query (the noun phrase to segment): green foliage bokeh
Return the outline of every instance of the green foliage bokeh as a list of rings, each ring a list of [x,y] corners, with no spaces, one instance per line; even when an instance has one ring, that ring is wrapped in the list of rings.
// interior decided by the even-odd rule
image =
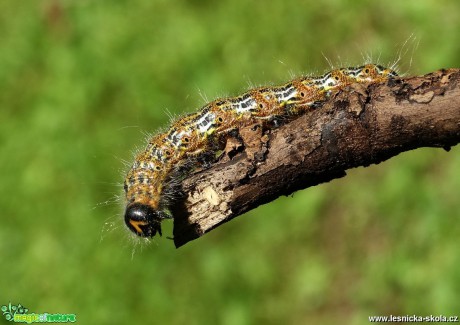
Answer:
[[[350,171],[348,177],[304,190],[261,207],[176,250],[171,240],[157,237],[150,245],[135,245],[122,225],[123,202],[114,200],[122,194],[121,182],[135,150],[144,147],[146,134],[168,124],[169,116],[199,109],[206,99],[238,94],[251,85],[283,83],[295,75],[322,72],[330,68],[325,56],[334,64],[358,65],[369,55],[384,64],[394,62],[401,53],[401,70],[408,74],[424,74],[437,69],[460,66],[460,1],[251,1],[50,0],[44,1],[0,1],[0,214],[0,305],[20,303],[36,313],[75,313],[82,324],[121,324],[147,322],[162,324],[338,324],[368,324],[368,315],[452,315],[460,311],[460,256],[458,249],[460,234],[460,151],[456,146],[448,153],[438,149],[420,149],[401,155],[379,165]],[[171,236],[171,223],[165,223],[165,232]]]

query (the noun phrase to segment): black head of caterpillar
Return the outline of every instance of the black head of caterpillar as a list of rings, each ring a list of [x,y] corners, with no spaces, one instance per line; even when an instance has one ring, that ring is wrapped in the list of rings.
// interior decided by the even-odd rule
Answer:
[[[160,236],[162,235],[161,228],[161,221],[165,219],[172,218],[164,212],[154,209],[148,205],[139,203],[134,203],[127,206],[125,213],[125,224],[132,232],[141,237],[154,237],[157,232]]]

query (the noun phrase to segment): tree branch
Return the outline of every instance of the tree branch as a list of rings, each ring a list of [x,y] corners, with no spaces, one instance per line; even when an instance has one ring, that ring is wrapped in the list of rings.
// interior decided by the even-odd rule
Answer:
[[[243,142],[232,138],[228,141],[223,157],[208,169],[197,172],[187,177],[181,185],[186,197],[174,206],[174,243],[179,247],[230,220],[260,205],[271,201],[282,195],[287,195],[299,190],[345,176],[347,169],[379,163],[403,152],[421,147],[441,147],[447,150],[460,141],[460,69],[438,70],[421,77],[400,78],[381,84],[362,85],[355,84],[336,94],[319,108],[315,109],[292,121],[272,130],[263,130],[261,125],[253,125],[239,131]]]

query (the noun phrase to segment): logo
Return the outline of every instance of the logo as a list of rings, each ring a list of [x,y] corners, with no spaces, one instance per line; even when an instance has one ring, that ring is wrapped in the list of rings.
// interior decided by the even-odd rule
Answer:
[[[11,302],[7,305],[1,305],[1,311],[6,320],[19,323],[57,323],[76,322],[76,314],[63,314],[57,313],[53,314],[49,313],[28,313],[29,309],[24,306],[20,304],[16,305],[12,305]]]

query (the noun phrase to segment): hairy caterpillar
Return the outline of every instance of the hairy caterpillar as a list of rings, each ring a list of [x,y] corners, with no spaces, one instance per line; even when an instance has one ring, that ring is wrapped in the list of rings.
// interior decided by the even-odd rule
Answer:
[[[168,212],[167,198],[171,190],[170,177],[192,160],[198,163],[206,160],[206,156],[224,148],[226,139],[240,128],[261,120],[267,124],[280,118],[287,118],[299,115],[313,108],[330,97],[332,93],[352,83],[380,83],[398,75],[394,70],[374,64],[366,64],[365,66],[336,69],[318,77],[300,77],[280,86],[254,88],[237,97],[218,99],[207,104],[198,112],[186,115],[176,120],[167,131],[151,138],[145,150],[138,154],[124,181],[124,189],[126,197],[125,223],[130,230],[140,237],[152,237],[158,232],[161,236],[161,221],[172,217]]]

